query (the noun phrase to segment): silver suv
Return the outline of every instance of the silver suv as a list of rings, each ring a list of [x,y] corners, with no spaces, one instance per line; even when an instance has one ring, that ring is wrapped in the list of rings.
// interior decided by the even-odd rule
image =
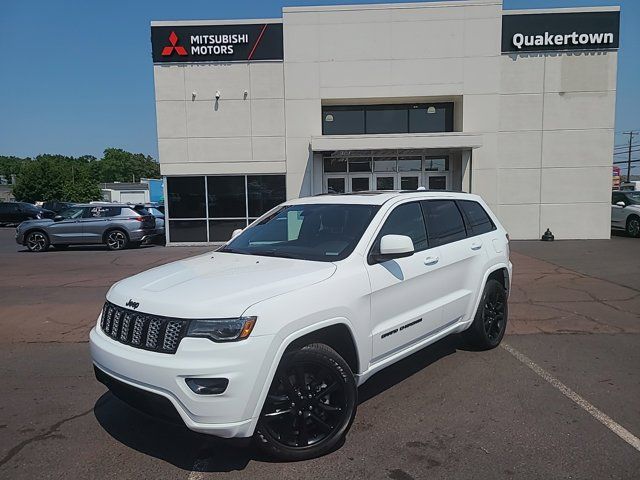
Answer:
[[[88,244],[106,244],[110,250],[121,250],[128,247],[135,247],[149,240],[156,234],[154,217],[149,212],[142,208],[116,204],[77,204],[65,210],[52,219],[31,220],[20,223],[16,230],[16,242],[27,247],[31,252],[39,252],[46,251],[50,245],[57,249],[66,249],[69,245]]]

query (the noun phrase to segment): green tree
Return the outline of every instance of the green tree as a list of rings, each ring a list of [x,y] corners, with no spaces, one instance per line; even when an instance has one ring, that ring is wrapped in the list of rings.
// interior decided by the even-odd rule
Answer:
[[[18,176],[20,173],[23,165],[30,159],[11,156],[0,156],[0,177],[4,177],[5,180],[10,184],[12,180],[12,175]]]
[[[15,186],[13,192],[17,200],[29,202],[55,200],[82,202],[101,199],[101,192],[97,184],[91,175],[90,164],[95,161],[95,157],[84,157],[78,158],[44,154],[38,156],[33,160],[29,160],[23,164]]]
[[[150,156],[139,153],[136,154],[115,148],[107,148],[104,152],[103,157],[94,168],[94,173],[97,173],[100,183],[113,182],[137,182],[142,178],[160,178],[160,171],[158,163]]]

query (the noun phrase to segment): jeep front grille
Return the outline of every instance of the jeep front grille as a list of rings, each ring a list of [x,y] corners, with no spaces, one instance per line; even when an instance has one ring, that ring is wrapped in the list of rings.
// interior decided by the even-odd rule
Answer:
[[[174,354],[187,329],[188,320],[170,318],[138,312],[120,307],[106,301],[103,310],[100,325],[103,332],[115,340],[130,346],[156,352]]]

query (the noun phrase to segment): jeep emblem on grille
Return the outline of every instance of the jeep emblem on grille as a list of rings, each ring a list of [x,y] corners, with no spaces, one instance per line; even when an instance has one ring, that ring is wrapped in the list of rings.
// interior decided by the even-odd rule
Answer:
[[[131,298],[126,304],[127,307],[132,307],[130,308],[137,309],[139,306],[139,302],[134,302]]]

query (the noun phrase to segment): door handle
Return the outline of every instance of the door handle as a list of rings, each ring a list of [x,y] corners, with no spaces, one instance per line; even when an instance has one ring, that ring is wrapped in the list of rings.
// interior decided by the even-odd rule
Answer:
[[[435,256],[429,256],[431,257],[427,257],[424,261],[424,264],[428,266],[437,264],[439,260],[439,257]]]
[[[479,250],[482,246],[482,242],[475,242],[471,244],[471,250]]]

